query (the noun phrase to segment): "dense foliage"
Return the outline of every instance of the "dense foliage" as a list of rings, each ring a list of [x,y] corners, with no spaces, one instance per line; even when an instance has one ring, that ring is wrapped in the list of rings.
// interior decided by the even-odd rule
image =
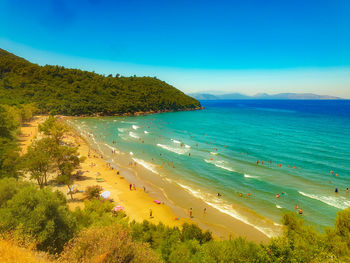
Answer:
[[[20,236],[27,238],[32,238],[37,245],[37,249],[48,251],[53,253],[61,251],[65,243],[72,238],[76,227],[76,219],[68,209],[65,197],[59,192],[53,192],[48,188],[38,191],[36,187],[32,184],[16,182],[14,179],[2,179],[0,186],[0,233],[4,234],[13,232]]]
[[[123,263],[121,262],[140,263],[154,263],[161,262],[160,256],[150,249],[147,244],[133,241],[127,229],[123,228],[118,224],[111,225],[113,226],[97,227],[82,230],[73,240],[69,242],[61,256],[60,261],[72,263],[89,262],[93,263],[98,262]]]
[[[33,115],[36,111],[36,106],[29,104],[27,105],[10,106],[8,105],[0,105],[0,178],[9,176],[14,177],[19,177],[19,150],[18,135],[20,126],[25,122],[31,119]]]
[[[327,229],[323,235],[310,226],[304,225],[302,219],[294,213],[288,213],[283,216],[284,232],[282,236],[271,239],[269,243],[265,245],[249,242],[242,238],[231,239],[220,241],[214,240],[209,232],[204,232],[197,226],[193,224],[184,224],[182,228],[166,226],[162,224],[155,225],[147,221],[142,223],[128,222],[128,218],[122,213],[115,215],[111,212],[112,206],[111,202],[94,199],[85,203],[84,209],[78,209],[73,212],[68,209],[65,199],[59,192],[53,192],[48,188],[41,189],[33,184],[12,179],[1,179],[0,184],[0,235],[14,231],[17,237],[30,238],[36,241],[38,249],[53,253],[62,252],[59,261],[64,262],[194,262],[319,262],[350,262],[350,227],[349,222],[350,208],[339,212],[334,228]]]
[[[197,100],[186,95],[172,86],[156,78],[146,77],[122,77],[117,74],[114,76],[110,75],[106,77],[95,73],[74,69],[69,69],[58,66],[41,66],[31,63],[4,50],[0,49],[0,104],[7,104],[11,105],[28,104],[34,102],[43,113],[47,113],[71,115],[84,115],[102,114],[106,115],[152,111],[177,110],[200,107],[200,103]]]

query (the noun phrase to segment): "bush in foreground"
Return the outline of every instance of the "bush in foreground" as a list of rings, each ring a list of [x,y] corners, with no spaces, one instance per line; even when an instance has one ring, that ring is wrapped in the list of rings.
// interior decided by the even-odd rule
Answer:
[[[146,263],[161,262],[160,257],[151,250],[147,245],[137,242],[133,242],[131,236],[128,231],[117,224],[108,227],[92,228],[83,230],[72,240],[68,243],[63,252],[59,261],[62,262],[76,263],[81,262],[92,263],[99,262],[120,263],[125,262]]]
[[[76,222],[75,218],[66,205],[66,198],[59,192],[54,192],[48,188],[40,190],[31,183],[18,182],[13,179],[0,180],[0,233],[3,234],[13,232],[18,236],[22,236],[25,238],[31,238],[36,243],[39,250],[47,251],[51,253],[56,253],[61,251],[65,243],[72,238],[76,230]]]

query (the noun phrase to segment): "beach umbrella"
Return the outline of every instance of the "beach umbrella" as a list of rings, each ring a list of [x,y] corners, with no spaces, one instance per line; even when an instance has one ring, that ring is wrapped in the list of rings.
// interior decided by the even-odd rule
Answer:
[[[101,192],[100,196],[106,199],[109,198],[110,194],[110,192],[108,191],[106,191],[102,193]]]
[[[123,207],[119,205],[118,205],[114,207],[113,210],[115,212],[121,211],[124,210],[124,207]]]

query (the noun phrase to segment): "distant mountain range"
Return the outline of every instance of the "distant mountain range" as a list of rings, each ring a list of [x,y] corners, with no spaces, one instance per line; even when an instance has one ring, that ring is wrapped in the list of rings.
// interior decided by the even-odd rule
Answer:
[[[266,93],[259,93],[252,96],[246,95],[239,93],[232,93],[217,95],[206,93],[193,93],[188,95],[195,98],[199,100],[226,100],[233,99],[237,100],[256,99],[274,99],[297,100],[339,100],[343,98],[331,96],[325,95],[320,95],[309,93],[283,93],[275,94],[271,95]]]

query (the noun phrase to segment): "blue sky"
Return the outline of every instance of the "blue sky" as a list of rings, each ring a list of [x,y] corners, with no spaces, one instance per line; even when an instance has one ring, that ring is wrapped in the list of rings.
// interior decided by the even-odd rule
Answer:
[[[311,0],[219,1],[165,1],[144,1],[130,0],[118,1],[96,0],[83,1],[49,0],[42,1],[2,0],[0,12],[0,47],[4,48],[39,64],[58,64],[70,67],[77,67],[106,74],[115,73],[157,76],[186,92],[213,91],[240,92],[250,94],[261,92],[277,93],[282,92],[309,92],[334,95],[350,98],[350,1],[344,0],[315,1]]]

